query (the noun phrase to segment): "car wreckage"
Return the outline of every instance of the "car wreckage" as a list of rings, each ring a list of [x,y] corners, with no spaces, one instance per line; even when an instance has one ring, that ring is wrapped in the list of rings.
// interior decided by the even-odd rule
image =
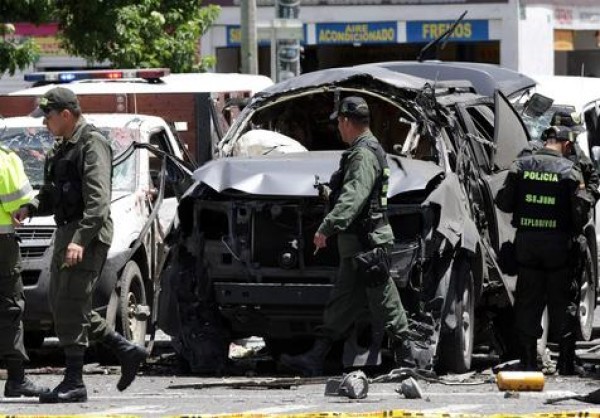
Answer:
[[[474,346],[485,346],[506,358],[515,353],[511,314],[516,270],[511,253],[514,234],[509,215],[496,210],[493,199],[516,155],[528,144],[528,131],[504,94],[497,90],[492,98],[478,94],[469,82],[448,80],[435,82],[372,65],[316,71],[276,84],[254,96],[215,148],[215,159],[194,172],[194,183],[178,203],[179,226],[171,237],[171,260],[161,277],[159,327],[172,336],[176,350],[194,373],[224,373],[230,340],[251,336],[263,337],[272,354],[301,351],[309,345],[336,277],[338,258],[334,239],[324,251],[314,254],[311,239],[328,209],[315,186],[329,177],[337,167],[344,145],[328,117],[341,97],[358,94],[368,102],[371,112],[371,129],[386,151],[391,174],[388,195],[388,215],[395,234],[391,271],[407,313],[419,367],[441,371],[463,372],[469,370]],[[380,348],[387,346],[381,327],[370,322],[367,308],[344,345],[344,366],[372,365],[381,361]]]

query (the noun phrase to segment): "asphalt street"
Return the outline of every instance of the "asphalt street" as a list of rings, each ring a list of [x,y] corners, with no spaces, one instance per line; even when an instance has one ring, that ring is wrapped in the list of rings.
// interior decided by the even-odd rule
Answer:
[[[600,387],[600,364],[587,363],[585,377],[546,376],[544,390],[537,392],[504,392],[499,390],[489,368],[494,362],[479,354],[474,361],[476,373],[447,379],[442,383],[417,380],[424,395],[422,399],[407,399],[395,391],[400,385],[399,381],[370,384],[367,399],[353,400],[343,397],[324,396],[325,380],[289,383],[290,375],[283,375],[271,367],[261,367],[261,357],[238,360],[238,375],[224,378],[192,376],[182,374],[168,340],[163,339],[156,344],[156,355],[151,358],[131,387],[122,393],[117,390],[118,366],[98,363],[99,359],[106,360],[105,356],[91,350],[87,359],[84,379],[88,389],[89,402],[80,404],[40,405],[36,399],[0,399],[0,413],[8,415],[72,415],[96,416],[117,415],[140,416],[212,416],[220,413],[221,417],[246,416],[258,417],[274,416],[302,418],[312,416],[356,416],[385,417],[413,415],[438,417],[447,416],[517,415],[530,414],[583,414],[587,416],[600,416],[600,406],[573,400],[564,401],[556,404],[544,404],[545,399],[588,393]],[[32,361],[27,372],[35,381],[52,387],[62,379],[62,358],[55,339],[47,339],[42,349],[31,351]],[[600,308],[596,311],[597,333],[600,337]],[[259,381],[270,383],[270,388],[254,386]],[[600,345],[600,338],[584,346]],[[275,379],[286,379],[279,388]]]

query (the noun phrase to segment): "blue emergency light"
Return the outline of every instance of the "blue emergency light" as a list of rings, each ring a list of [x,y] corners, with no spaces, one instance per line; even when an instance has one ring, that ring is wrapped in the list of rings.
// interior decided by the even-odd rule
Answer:
[[[73,81],[86,80],[104,80],[127,79],[139,78],[149,80],[156,80],[171,73],[168,68],[149,68],[147,69],[132,69],[110,70],[92,70],[70,71],[42,72],[27,73],[24,77],[24,81],[35,82],[60,83],[68,83]]]

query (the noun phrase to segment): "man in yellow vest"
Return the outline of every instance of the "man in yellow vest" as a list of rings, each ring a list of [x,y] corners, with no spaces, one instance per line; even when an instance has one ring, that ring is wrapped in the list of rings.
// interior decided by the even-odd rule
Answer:
[[[20,206],[29,202],[33,196],[34,192],[25,174],[22,162],[16,153],[0,146],[0,336],[0,356],[3,358],[8,375],[4,392],[4,397],[37,397],[41,394],[49,392],[49,388],[37,386],[25,376],[23,363],[28,359],[23,342],[23,328],[22,319],[24,307],[23,286],[20,273],[21,263],[18,241],[15,232],[12,215]]]

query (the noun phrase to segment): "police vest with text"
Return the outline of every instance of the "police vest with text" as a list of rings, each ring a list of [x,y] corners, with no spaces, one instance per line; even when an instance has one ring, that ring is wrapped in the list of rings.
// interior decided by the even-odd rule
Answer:
[[[372,232],[387,222],[387,196],[390,172],[387,162],[385,152],[380,145],[375,139],[369,140],[367,136],[358,140],[353,146],[365,148],[372,152],[376,156],[379,166],[378,175],[367,204],[365,204],[362,211],[347,229],[348,232],[355,232],[361,234]],[[335,205],[340,196],[343,185],[343,181],[349,155],[351,154],[351,149],[343,153],[338,170],[332,174],[329,184],[331,191],[329,201],[331,208]],[[372,220],[373,213],[382,213],[385,215],[379,218],[379,224],[375,224]]]
[[[570,231],[573,227],[571,207],[571,195],[573,191],[573,181],[570,177],[570,173],[573,167],[573,163],[565,159],[557,159],[549,163],[543,163],[531,157],[523,160],[519,172],[517,205],[513,220],[513,225],[520,230],[543,231]]]

